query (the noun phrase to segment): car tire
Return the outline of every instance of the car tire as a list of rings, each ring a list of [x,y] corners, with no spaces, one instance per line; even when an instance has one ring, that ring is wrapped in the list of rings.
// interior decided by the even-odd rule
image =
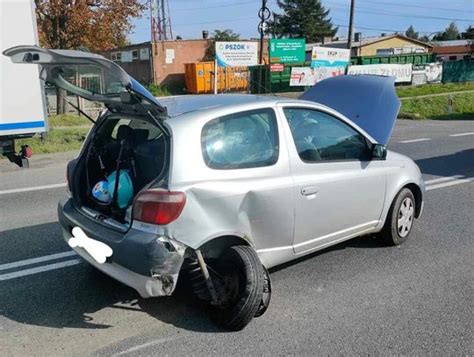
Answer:
[[[413,228],[415,218],[416,202],[412,191],[407,188],[403,188],[397,195],[392,204],[388,213],[385,225],[382,231],[382,237],[386,244],[394,246],[397,246],[403,243],[408,239]]]
[[[263,267],[255,250],[248,246],[232,246],[226,250],[210,269],[212,279],[219,300],[219,304],[211,304],[211,318],[218,325],[226,329],[235,331],[242,330],[254,317],[259,309],[263,298],[265,272]]]

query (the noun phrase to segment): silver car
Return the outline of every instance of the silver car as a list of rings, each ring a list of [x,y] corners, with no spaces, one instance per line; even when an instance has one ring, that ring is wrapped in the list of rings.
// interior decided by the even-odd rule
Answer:
[[[3,52],[15,63],[40,64],[43,79],[85,99],[100,102],[105,106],[93,126],[77,158],[69,163],[67,172],[69,193],[58,205],[58,215],[66,242],[83,258],[98,269],[134,289],[144,298],[172,295],[179,278],[191,285],[197,297],[208,302],[213,320],[227,329],[238,330],[265,312],[270,302],[271,286],[268,269],[316,251],[361,235],[377,234],[390,245],[399,245],[408,239],[415,219],[422,214],[424,186],[420,171],[410,158],[385,150],[401,103],[394,92],[393,78],[372,76],[341,76],[322,81],[305,93],[302,99],[245,95],[185,96],[157,99],[117,65],[100,56],[76,51],[48,50],[31,46],[19,46]]]

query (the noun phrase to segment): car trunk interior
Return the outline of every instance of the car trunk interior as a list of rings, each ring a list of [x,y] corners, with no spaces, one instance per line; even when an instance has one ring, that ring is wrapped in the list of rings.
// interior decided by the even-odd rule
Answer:
[[[152,120],[145,116],[139,116],[111,114],[101,120],[91,134],[83,151],[77,162],[72,180],[72,190],[75,204],[90,216],[123,229],[127,229],[130,225],[133,198],[144,188],[152,183],[156,186],[166,185],[168,166],[169,136],[160,129]]]

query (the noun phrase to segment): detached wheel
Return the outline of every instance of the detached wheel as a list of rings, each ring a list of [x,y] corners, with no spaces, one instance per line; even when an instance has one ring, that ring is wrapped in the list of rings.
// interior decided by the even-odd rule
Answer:
[[[253,318],[257,313],[261,305],[263,297],[265,281],[265,271],[256,253],[251,247],[245,246],[233,246],[226,250],[220,258],[209,268],[212,279],[219,301],[218,305],[211,305],[211,317],[216,324],[227,329],[236,331],[244,328]]]
[[[386,223],[382,233],[382,237],[387,244],[397,246],[407,241],[412,230],[415,217],[415,201],[413,193],[408,189],[404,187],[398,194],[393,202],[388,214]]]

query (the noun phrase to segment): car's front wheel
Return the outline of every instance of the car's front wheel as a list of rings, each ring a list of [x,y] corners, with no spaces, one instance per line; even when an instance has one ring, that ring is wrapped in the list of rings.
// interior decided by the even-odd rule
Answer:
[[[210,274],[217,294],[218,302],[211,305],[211,318],[219,325],[230,330],[241,330],[251,321],[258,311],[261,305],[264,292],[265,280],[265,272],[256,252],[251,247],[245,246],[232,246],[226,250],[216,262],[209,267]]]
[[[398,194],[394,200],[388,214],[384,228],[382,232],[382,236],[386,243],[390,245],[399,245],[405,242],[409,237],[412,230],[415,217],[416,202],[412,191],[407,188],[403,188]]]

